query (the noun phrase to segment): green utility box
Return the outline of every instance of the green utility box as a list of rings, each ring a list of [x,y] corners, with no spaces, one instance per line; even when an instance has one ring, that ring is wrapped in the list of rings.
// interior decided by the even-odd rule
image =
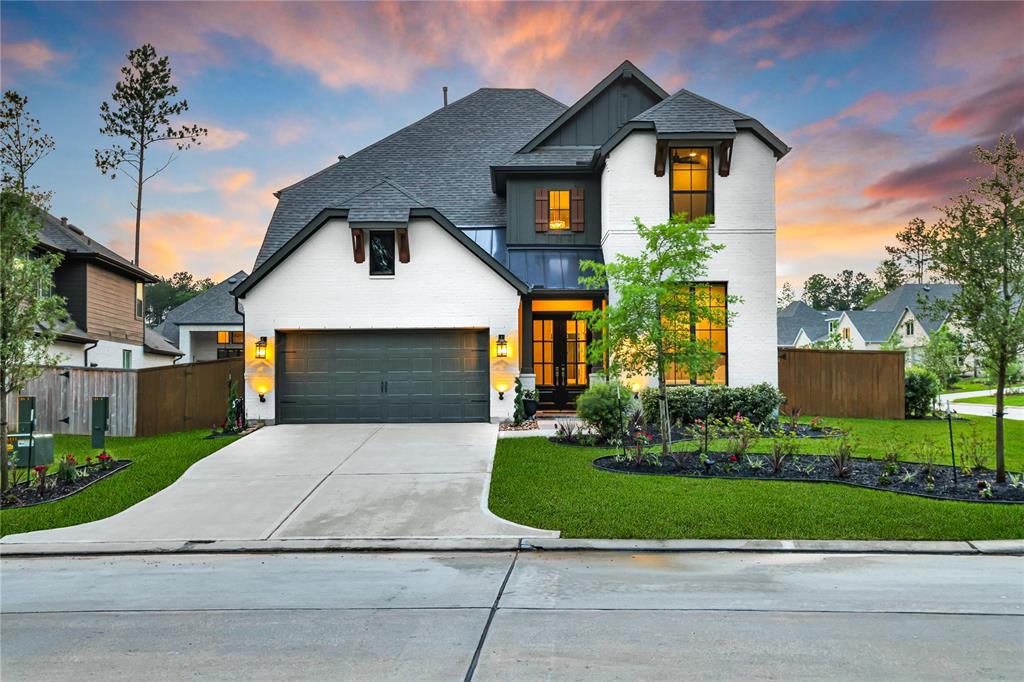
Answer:
[[[13,442],[17,467],[30,467],[53,464],[54,459],[54,442],[52,434],[24,434],[10,434],[9,439]]]
[[[18,396],[18,433],[32,433],[35,429],[35,416],[36,398],[33,396]]]
[[[91,426],[91,447],[94,449],[101,449],[105,447],[105,434],[109,427],[109,397],[92,397],[92,403]]]

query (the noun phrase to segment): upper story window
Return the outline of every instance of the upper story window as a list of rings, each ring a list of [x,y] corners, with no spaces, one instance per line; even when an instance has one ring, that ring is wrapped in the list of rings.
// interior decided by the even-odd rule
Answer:
[[[685,213],[688,221],[713,213],[713,157],[711,148],[690,147],[675,147],[670,149],[671,171],[671,214]]]
[[[122,349],[122,369],[132,369],[132,351],[128,349]]]
[[[135,287],[135,318],[141,318],[144,316],[144,284],[141,282],[136,282]]]
[[[535,193],[535,229],[537,233],[550,232],[585,232],[585,221],[584,208],[585,204],[583,187],[575,187],[570,189],[558,189],[536,188]]]
[[[391,230],[385,231],[370,231],[369,237],[370,276],[386,276],[395,274],[395,232]]]
[[[244,343],[244,331],[217,331],[217,342],[219,345],[240,344]]]
[[[828,329],[830,334],[835,333],[838,327],[838,320],[828,320]]]
[[[914,321],[909,321],[904,324],[904,334],[907,336],[913,336],[915,331],[914,326]]]
[[[843,340],[850,341],[851,339],[851,331],[849,327],[843,327],[841,337]]]
[[[548,195],[549,210],[548,211],[548,229],[552,231],[570,230],[570,190],[549,190]]]

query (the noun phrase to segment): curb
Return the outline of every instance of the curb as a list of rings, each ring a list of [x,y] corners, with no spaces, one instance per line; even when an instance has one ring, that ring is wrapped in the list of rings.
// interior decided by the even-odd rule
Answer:
[[[664,553],[730,552],[753,553],[823,553],[1024,556],[1024,540],[933,541],[755,540],[642,540],[493,537],[471,538],[340,538],[316,540],[256,540],[56,543],[0,543],[0,558],[78,557],[132,555],[232,554],[346,552],[589,552]]]

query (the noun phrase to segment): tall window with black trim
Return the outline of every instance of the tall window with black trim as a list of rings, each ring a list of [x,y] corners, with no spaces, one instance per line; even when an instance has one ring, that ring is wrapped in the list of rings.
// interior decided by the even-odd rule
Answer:
[[[685,212],[688,221],[707,215],[713,214],[714,209],[713,192],[713,152],[712,148],[692,147],[675,147],[670,149],[671,170],[670,201],[672,215]]]
[[[686,367],[679,367],[670,363],[666,369],[666,383],[671,385],[690,384],[728,384],[728,372],[727,285],[723,283],[709,283],[690,286],[689,295],[703,297],[703,302],[715,311],[713,319],[691,320],[689,332],[691,339],[706,340],[714,351],[718,353],[715,368],[711,376],[691,377]]]
[[[395,233],[392,229],[385,231],[369,231],[370,276],[386,276],[395,274]]]

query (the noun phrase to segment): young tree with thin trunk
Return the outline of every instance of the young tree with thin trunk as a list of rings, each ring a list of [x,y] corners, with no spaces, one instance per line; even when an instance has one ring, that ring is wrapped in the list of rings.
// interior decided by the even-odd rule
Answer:
[[[175,157],[172,153],[163,163],[150,172],[146,168],[147,154],[153,145],[163,142],[173,142],[179,152],[201,143],[200,138],[207,134],[207,130],[196,125],[172,125],[175,119],[190,109],[187,100],[174,101],[179,89],[171,81],[171,69],[168,57],[159,57],[151,44],[145,44],[127,53],[128,63],[120,68],[122,76],[111,96],[113,103],[103,102],[100,109],[100,115],[104,125],[99,132],[110,137],[125,139],[127,146],[116,142],[107,148],[95,150],[95,162],[100,172],[114,179],[119,172],[127,174],[135,185],[136,197],[132,205],[135,210],[135,236],[134,263],[139,265],[143,190],[144,184],[168,167]]]
[[[923,283],[926,274],[930,271],[933,258],[932,246],[924,220],[917,218],[912,218],[906,228],[897,233],[896,237],[899,243],[895,246],[886,246],[885,248],[889,256],[905,267],[910,277],[916,279],[917,283]]]
[[[777,309],[781,310],[785,308],[796,300],[796,296],[791,284],[787,281],[783,285],[777,297]]]
[[[979,161],[990,168],[990,176],[972,182],[971,188],[942,210],[943,216],[927,233],[935,271],[946,280],[958,283],[961,289],[948,301],[937,301],[931,306],[938,312],[947,312],[957,325],[969,331],[974,349],[996,372],[996,481],[1005,482],[1006,476],[1004,456],[1004,407],[1008,370],[1024,351],[1024,159],[1012,135],[1003,135],[993,150],[978,148],[975,153]]]
[[[712,327],[725,327],[729,321],[725,304],[739,302],[737,297],[729,296],[726,301],[711,301],[710,286],[699,283],[707,274],[707,265],[712,255],[725,247],[709,242],[706,230],[713,219],[710,215],[689,222],[681,213],[671,217],[667,223],[648,227],[635,218],[636,230],[643,247],[639,256],[618,255],[612,263],[581,262],[581,271],[593,273],[579,277],[582,286],[598,289],[607,286],[612,294],[606,309],[577,313],[578,318],[586,320],[594,333],[592,343],[588,345],[588,359],[599,366],[609,357],[613,373],[623,372],[635,376],[656,376],[658,384],[659,423],[662,437],[662,453],[667,456],[671,448],[671,426],[667,397],[667,374],[672,368],[691,377],[711,378],[719,356],[708,338],[701,338],[691,332],[691,321],[710,321]]]

